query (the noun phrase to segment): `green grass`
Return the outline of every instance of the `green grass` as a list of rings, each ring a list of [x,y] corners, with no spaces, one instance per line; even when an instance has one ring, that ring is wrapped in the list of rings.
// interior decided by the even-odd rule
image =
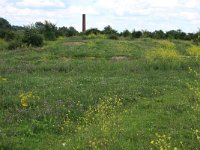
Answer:
[[[10,51],[0,46],[0,149],[94,149],[133,149],[137,150],[160,149],[199,149],[200,145],[200,128],[199,124],[200,120],[200,94],[199,75],[200,59],[198,55],[194,57],[188,53],[188,49],[193,47],[192,42],[143,39],[129,40],[87,39],[83,39],[79,37],[61,38],[54,42],[46,42],[44,47],[39,49],[31,48],[18,49]],[[67,42],[82,42],[82,44],[67,44]],[[195,46],[195,54],[199,48]]]

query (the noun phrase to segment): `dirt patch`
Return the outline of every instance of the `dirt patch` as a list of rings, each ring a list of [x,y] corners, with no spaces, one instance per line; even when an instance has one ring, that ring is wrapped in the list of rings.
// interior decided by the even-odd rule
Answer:
[[[86,43],[80,42],[66,42],[63,44],[68,45],[84,45]]]
[[[129,58],[126,56],[113,56],[111,59],[111,60],[116,61],[128,60]]]
[[[85,59],[90,60],[95,60],[97,58],[95,57],[91,57],[93,56],[89,57],[85,57]]]

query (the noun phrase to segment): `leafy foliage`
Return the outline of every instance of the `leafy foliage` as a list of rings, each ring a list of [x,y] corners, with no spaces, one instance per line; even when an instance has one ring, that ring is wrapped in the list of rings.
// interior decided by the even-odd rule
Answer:
[[[118,40],[118,36],[115,34],[111,34],[110,36],[109,34],[109,39],[116,40]]]
[[[130,31],[126,29],[126,30],[123,31],[122,34],[123,37],[127,37],[131,36],[131,32]]]
[[[5,19],[0,17],[0,29],[10,29],[11,27],[10,23]]]
[[[56,35],[57,29],[56,25],[48,21],[45,21],[44,25],[44,29],[42,31],[46,40],[52,41],[56,40]]]
[[[91,34],[95,34],[95,35],[103,33],[101,31],[96,28],[92,28],[87,30],[86,30],[85,34],[87,35]]]
[[[35,29],[27,28],[25,31],[24,36],[22,41],[28,45],[28,46],[39,47],[43,46],[43,39],[42,35],[41,35],[38,33],[37,32]]]
[[[132,38],[140,38],[142,36],[142,32],[140,31],[135,31],[135,29],[132,33]]]
[[[9,42],[8,47],[9,50],[14,50],[18,48],[22,47],[23,43],[22,45],[22,41],[18,40],[14,39],[16,40],[11,40],[13,41]]]
[[[108,26],[104,27],[104,30],[102,32],[105,34],[109,34],[109,35],[113,34],[117,34],[117,31],[113,29],[109,24]]]

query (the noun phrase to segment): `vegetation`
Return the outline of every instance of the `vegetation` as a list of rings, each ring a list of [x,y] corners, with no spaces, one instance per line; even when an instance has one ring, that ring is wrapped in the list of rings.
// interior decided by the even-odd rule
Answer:
[[[0,38],[5,40],[9,42],[7,46],[8,49],[14,49],[26,46],[28,47],[32,46],[35,47],[39,47],[43,46],[44,40],[47,41],[54,41],[59,37],[67,37],[80,36],[84,39],[99,38],[105,38],[105,37],[109,39],[116,40],[120,38],[122,39],[133,40],[139,38],[165,39],[169,39],[172,40],[172,39],[192,41],[195,45],[199,45],[200,41],[200,35],[199,37],[200,32],[194,33],[186,33],[180,30],[181,29],[175,30],[173,30],[165,32],[161,30],[157,30],[153,32],[148,31],[146,30],[138,31],[134,30],[131,32],[127,29],[120,33],[114,29],[109,25],[105,27],[102,31],[96,28],[92,28],[83,33],[79,33],[74,27],[58,27],[54,24],[48,21],[41,22],[37,22],[28,26],[20,27],[22,26],[12,26],[6,19],[2,18],[0,18]]]
[[[168,150],[185,149],[198,149],[200,146],[199,136],[200,130],[199,126],[200,104],[199,86],[200,76],[199,74],[200,60],[198,52],[199,46],[193,45],[192,41],[168,40],[157,40],[146,38],[131,40],[118,39],[117,41],[102,38],[97,34],[95,38],[85,39],[81,37],[59,38],[55,41],[50,41],[45,43],[42,48],[23,47],[12,51],[6,50],[6,41],[1,40],[0,57],[0,149],[7,149],[119,149],[164,149]]]
[[[198,33],[185,35],[192,39],[179,39],[182,31],[174,31],[167,34],[161,31],[150,32],[146,31],[136,31],[130,32],[126,30],[122,33],[117,32],[109,26],[102,31],[91,29],[84,33],[79,33],[72,27],[66,27],[58,28],[50,22],[38,22],[32,25],[24,27],[10,26],[4,19],[2,25],[0,19],[0,25],[4,26],[6,31],[14,33],[14,39],[7,40],[5,36],[0,38],[0,149],[13,149],[17,150],[26,149],[123,149],[138,150],[142,149],[165,150],[199,149],[200,145],[200,76],[200,56],[198,42]],[[56,39],[45,39],[47,32]],[[177,38],[171,38],[178,32]],[[111,35],[119,40],[112,40]],[[196,37],[197,43],[192,41]],[[51,26],[46,29],[46,25]]]

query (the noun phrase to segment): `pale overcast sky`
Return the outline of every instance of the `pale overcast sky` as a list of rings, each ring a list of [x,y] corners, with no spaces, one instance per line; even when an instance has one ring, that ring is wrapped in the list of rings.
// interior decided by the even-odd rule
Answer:
[[[111,25],[115,29],[121,31],[128,28],[131,32],[134,29],[138,30],[145,29],[152,31],[161,29],[167,31],[173,29],[181,29],[186,32],[195,32],[199,30],[200,26],[200,0],[0,0],[0,16],[8,20],[11,24],[16,25],[26,25],[40,21],[48,20],[54,23],[58,26],[74,26],[77,30],[81,31],[81,18],[83,13],[87,13],[87,28],[95,27],[101,29],[107,25]]]

